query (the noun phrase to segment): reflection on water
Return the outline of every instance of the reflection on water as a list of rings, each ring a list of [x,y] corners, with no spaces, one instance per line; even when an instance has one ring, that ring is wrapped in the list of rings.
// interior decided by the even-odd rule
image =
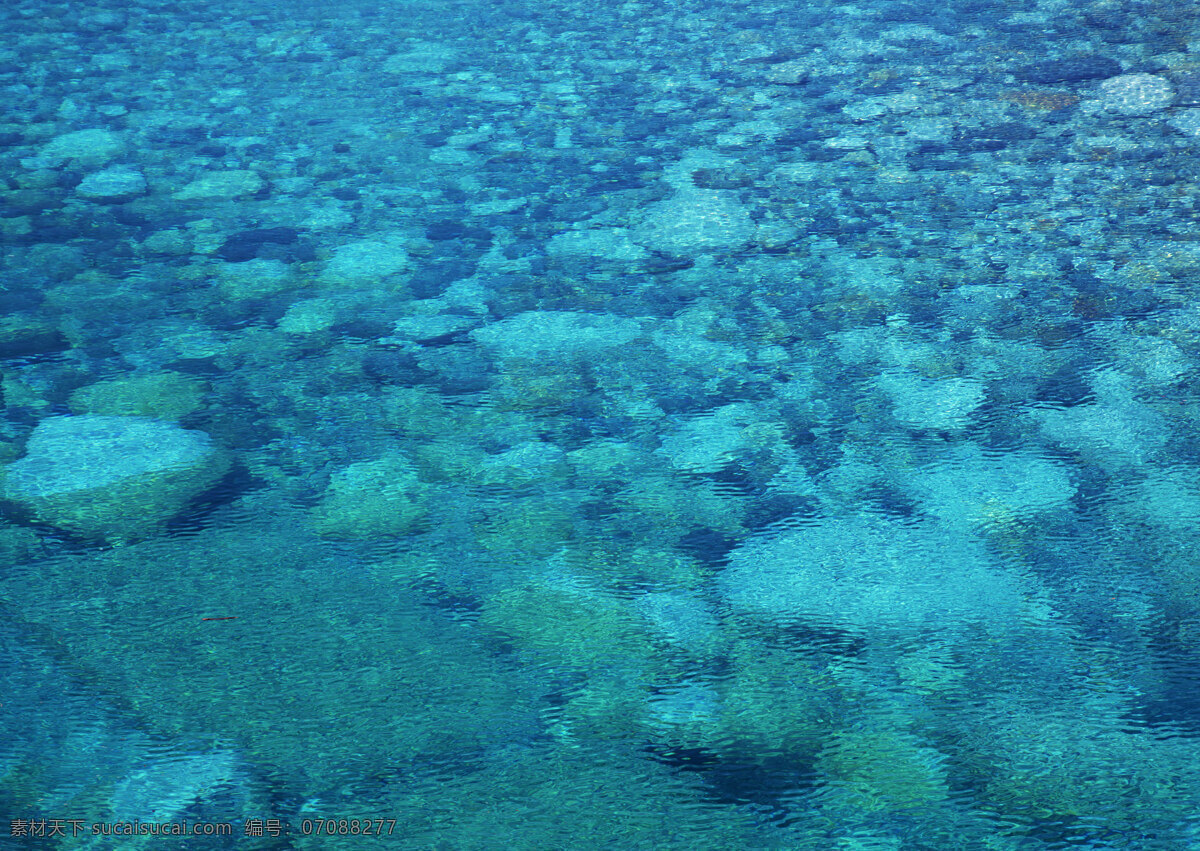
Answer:
[[[556,3],[87,5],[28,0],[4,9],[0,317],[4,683],[0,798],[19,846],[322,849],[350,834],[362,848],[1188,849],[1200,842],[1200,583],[1195,572],[1200,493],[1195,384],[1200,318],[1189,295],[1200,268],[1193,232],[1200,83],[1194,10],[1172,6],[927,4]],[[40,838],[56,821],[233,824],[234,836]]]

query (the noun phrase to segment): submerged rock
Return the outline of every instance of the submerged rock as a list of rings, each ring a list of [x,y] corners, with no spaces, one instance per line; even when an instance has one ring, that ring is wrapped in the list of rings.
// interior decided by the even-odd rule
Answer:
[[[257,173],[247,170],[227,170],[205,174],[192,181],[171,196],[176,200],[187,201],[226,200],[257,194],[265,188],[266,184]]]
[[[148,187],[145,176],[139,170],[126,166],[117,165],[106,168],[85,177],[76,189],[77,194],[88,199],[104,203],[119,203],[131,200],[146,194]]]
[[[228,470],[228,459],[206,434],[156,419],[128,416],[81,415],[49,418],[38,425],[28,441],[25,456],[7,467],[3,488],[6,499],[26,507],[39,520],[82,535],[114,541],[127,541],[151,535],[218,479]]]
[[[986,396],[983,383],[975,379],[963,377],[928,379],[910,371],[888,370],[876,378],[876,384],[893,402],[893,416],[901,423],[912,428],[954,432],[964,430],[970,423],[972,413],[984,403]]]
[[[403,455],[393,454],[376,460],[355,463],[334,474],[324,497],[313,513],[314,524],[319,534],[327,538],[348,539],[402,536],[417,529],[426,514],[424,500],[426,488],[419,480],[412,464]]]
[[[1175,98],[1175,91],[1167,79],[1146,73],[1135,73],[1115,76],[1102,82],[1099,87],[1099,103],[1103,109],[1125,115],[1139,116],[1162,110],[1171,105]]]
[[[118,416],[137,416],[176,421],[202,408],[206,385],[195,377],[169,371],[119,376],[79,388],[70,395],[69,404],[74,412]]]
[[[641,323],[635,319],[606,314],[594,314],[572,311],[530,311],[476,329],[470,333],[471,337],[503,359],[544,360],[563,361],[599,356],[600,352],[630,344],[642,334]]]
[[[179,819],[189,808],[214,796],[220,789],[237,785],[243,778],[243,773],[236,757],[229,751],[216,751],[211,753],[177,756],[153,763],[133,772],[121,780],[113,790],[111,802],[116,819],[122,821],[162,822]]]
[[[925,510],[955,528],[970,529],[1011,518],[1028,519],[1044,512],[1067,509],[1076,490],[1068,467],[1028,451],[989,452],[973,444],[965,444],[943,454],[933,463],[921,469],[907,487]]]
[[[120,155],[126,147],[121,136],[111,131],[98,128],[92,128],[67,133],[56,137],[45,145],[40,152],[39,160],[48,165],[57,166],[69,161],[81,166],[96,166],[105,164]]]
[[[330,257],[320,275],[321,283],[334,287],[379,286],[381,281],[409,269],[412,263],[400,239],[393,237],[380,240],[363,240],[342,245]]]
[[[734,608],[785,623],[802,623],[810,627],[858,631],[927,629],[956,631],[968,627],[992,627],[1003,632],[1018,621],[1043,617],[1041,606],[1032,600],[1037,596],[1024,580],[998,567],[978,541],[942,528],[915,526],[868,516],[848,516],[755,538],[731,553],[728,569],[720,576],[726,598]]]
[[[717,190],[687,187],[665,200],[651,207],[644,222],[633,233],[634,240],[652,249],[675,255],[687,256],[717,249],[734,249],[752,241],[756,233],[756,227],[747,209],[730,193]]]

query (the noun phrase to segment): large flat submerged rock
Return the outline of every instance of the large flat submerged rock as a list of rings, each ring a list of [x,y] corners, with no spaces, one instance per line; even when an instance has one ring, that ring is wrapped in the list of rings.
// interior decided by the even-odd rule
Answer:
[[[1046,614],[1038,588],[995,563],[981,543],[942,527],[933,528],[876,517],[852,516],[825,519],[808,525],[752,539],[734,551],[720,580],[726,601],[736,610],[789,624],[803,623],[811,627],[840,629],[854,632],[934,630],[959,631],[987,626],[1003,632],[1021,624],[1040,623]]]
[[[147,417],[85,415],[53,417],[40,423],[29,438],[25,456],[6,467],[3,488],[5,498],[27,508],[39,520],[85,536],[121,541],[146,537],[179,512],[191,500],[212,485],[228,470],[228,459],[206,434]]]

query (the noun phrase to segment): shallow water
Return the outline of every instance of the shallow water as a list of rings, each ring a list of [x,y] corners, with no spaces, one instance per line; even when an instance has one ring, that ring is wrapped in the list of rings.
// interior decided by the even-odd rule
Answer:
[[[1197,11],[1177,4],[907,4],[579,3],[13,3],[0,13],[0,257],[2,660],[0,799],[16,848],[389,848],[1186,849],[1200,847],[1200,536],[1196,195],[1200,89]],[[229,836],[113,836],[136,822]]]

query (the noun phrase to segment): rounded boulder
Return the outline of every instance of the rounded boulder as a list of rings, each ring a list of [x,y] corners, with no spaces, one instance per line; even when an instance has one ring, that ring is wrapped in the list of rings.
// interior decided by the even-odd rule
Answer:
[[[24,456],[6,467],[3,485],[3,497],[29,510],[38,520],[84,536],[119,543],[151,536],[196,497],[217,482],[228,469],[229,459],[207,434],[156,419],[131,416],[82,415],[53,417],[40,422],[29,438]]]

